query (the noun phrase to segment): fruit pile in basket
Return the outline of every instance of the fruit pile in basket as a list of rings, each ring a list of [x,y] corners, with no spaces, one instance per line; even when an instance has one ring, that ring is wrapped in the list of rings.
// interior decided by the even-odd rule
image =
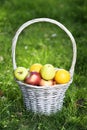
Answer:
[[[53,65],[49,64],[47,64],[43,65],[39,63],[34,63],[36,64],[31,65],[29,70],[24,67],[17,67],[14,72],[14,75],[17,80],[22,81],[27,84],[41,86],[52,86],[58,84],[64,84],[69,82],[70,80],[70,74],[67,70],[63,69],[55,69]]]

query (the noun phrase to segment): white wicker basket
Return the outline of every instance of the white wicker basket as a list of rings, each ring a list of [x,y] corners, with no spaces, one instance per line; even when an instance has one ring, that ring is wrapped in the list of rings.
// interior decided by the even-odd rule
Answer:
[[[16,65],[15,54],[16,45],[18,38],[18,37],[22,31],[24,29],[28,26],[34,23],[41,22],[48,22],[56,25],[66,32],[66,33],[69,37],[72,43],[73,51],[73,55],[71,67],[69,71],[71,75],[71,79],[70,79],[69,83],[66,84],[56,85],[52,87],[48,86],[44,87],[36,86],[29,85],[24,83],[20,81],[17,81],[18,85],[19,85],[23,95],[24,103],[26,107],[27,110],[32,110],[34,112],[48,115],[52,113],[55,113],[61,109],[63,105],[63,101],[65,96],[65,93],[69,86],[72,82],[73,79],[74,69],[76,61],[76,44],[74,38],[67,28],[59,22],[55,20],[47,18],[36,18],[38,19],[34,19],[27,22],[22,25],[18,30],[15,35],[13,39],[12,46],[12,53],[13,67],[14,71],[17,67]]]

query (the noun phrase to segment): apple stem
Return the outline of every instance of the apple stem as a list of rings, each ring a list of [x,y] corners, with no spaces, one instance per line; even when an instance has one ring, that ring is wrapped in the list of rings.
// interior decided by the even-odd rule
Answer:
[[[20,74],[22,74],[22,72],[17,72]]]

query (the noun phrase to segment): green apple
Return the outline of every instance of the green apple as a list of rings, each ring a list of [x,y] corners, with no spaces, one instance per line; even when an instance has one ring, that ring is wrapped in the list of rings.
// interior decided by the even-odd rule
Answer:
[[[27,69],[24,67],[17,67],[14,72],[14,75],[17,80],[23,81],[28,74],[29,73]]]
[[[48,80],[50,80],[54,78],[55,74],[55,67],[54,69],[53,65],[49,64],[45,64],[41,69],[41,72],[40,72],[43,79]]]

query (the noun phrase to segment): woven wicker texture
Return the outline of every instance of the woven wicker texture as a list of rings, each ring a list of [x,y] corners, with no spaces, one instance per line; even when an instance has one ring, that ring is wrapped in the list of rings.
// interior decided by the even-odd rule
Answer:
[[[39,22],[48,22],[56,25],[66,32],[66,33],[69,37],[71,41],[73,50],[73,56],[71,66],[69,71],[71,75],[71,79],[70,79],[69,83],[66,84],[56,85],[52,87],[48,86],[41,87],[29,85],[21,82],[22,81],[17,81],[18,85],[19,85],[23,95],[24,103],[26,107],[27,110],[33,110],[31,111],[39,113],[49,115],[52,113],[54,113],[60,110],[61,110],[62,106],[63,106],[63,102],[65,95],[65,93],[71,83],[72,83],[73,79],[74,70],[76,61],[76,43],[74,38],[71,33],[64,25],[57,21],[52,19],[46,18],[36,18],[38,19],[34,19],[29,21],[25,23],[19,28],[14,37],[12,43],[12,52],[13,68],[15,70],[17,68],[15,54],[16,46],[18,38],[21,33],[24,29],[32,24]]]

